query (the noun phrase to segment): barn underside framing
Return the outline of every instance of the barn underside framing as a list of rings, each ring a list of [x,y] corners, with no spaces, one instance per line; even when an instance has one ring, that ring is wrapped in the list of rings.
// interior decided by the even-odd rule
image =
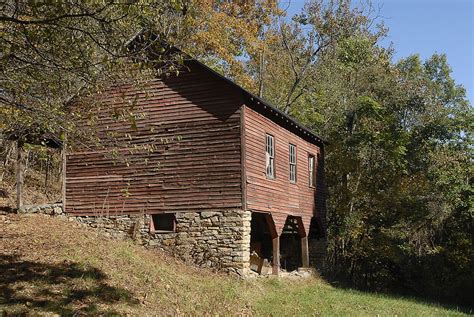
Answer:
[[[305,224],[302,217],[289,215],[286,219],[284,226],[281,229],[276,226],[271,213],[251,212],[250,253],[251,268],[259,273],[263,271],[262,267],[268,262],[271,266],[271,273],[274,275],[279,275],[281,270],[292,271],[301,268],[308,268],[310,265],[309,240],[310,230],[315,226],[310,226],[308,221],[305,229]],[[262,262],[258,265],[258,261]]]

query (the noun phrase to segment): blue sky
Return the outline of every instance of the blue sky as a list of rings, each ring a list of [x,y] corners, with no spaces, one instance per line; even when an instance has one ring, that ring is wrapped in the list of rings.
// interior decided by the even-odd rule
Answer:
[[[388,37],[381,44],[387,47],[392,41],[395,52],[394,61],[412,54],[419,53],[422,59],[426,59],[434,53],[443,53],[447,55],[448,61],[452,69],[452,75],[457,84],[462,84],[466,89],[468,98],[473,106],[474,102],[474,0],[373,0],[374,7],[380,7],[381,18],[389,29]],[[300,11],[304,4],[305,0],[281,0],[280,8],[287,7],[289,2],[288,17]]]

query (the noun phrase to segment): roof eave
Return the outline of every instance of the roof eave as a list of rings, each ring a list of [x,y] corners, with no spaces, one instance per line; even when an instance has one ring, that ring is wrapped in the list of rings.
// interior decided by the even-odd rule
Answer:
[[[260,97],[255,95],[239,85],[232,80],[224,76],[205,64],[183,51],[179,48],[175,46],[171,47],[185,56],[190,61],[194,62],[203,67],[212,73],[238,89],[252,100],[263,105],[273,111],[278,115],[287,120],[297,128],[304,134],[309,136],[309,137],[317,142],[322,145],[328,145],[329,142],[315,134],[308,128],[299,122]],[[128,41],[127,46],[128,47],[147,30],[143,29],[138,32]]]

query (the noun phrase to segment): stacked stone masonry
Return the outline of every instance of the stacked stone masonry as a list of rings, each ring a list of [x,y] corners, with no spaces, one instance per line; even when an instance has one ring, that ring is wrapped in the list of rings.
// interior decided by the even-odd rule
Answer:
[[[158,233],[150,233],[151,216],[147,214],[137,215],[102,216],[90,216],[74,217],[68,216],[63,212],[62,204],[46,204],[25,206],[18,212],[23,213],[37,213],[68,218],[71,221],[76,221],[90,227],[98,229],[107,236],[124,239],[131,238],[143,245],[163,249],[186,262],[243,276],[249,274],[251,211],[243,211],[238,209],[215,212],[186,212],[176,213],[176,232]],[[325,252],[327,243],[325,238],[314,239],[309,239],[310,266],[320,268],[324,267]]]
[[[172,254],[189,263],[193,263],[199,266],[213,268],[238,275],[245,276],[249,271],[251,212],[236,209],[216,212],[184,212],[176,213],[176,232],[158,233],[150,233],[151,216],[147,214],[137,215],[125,215],[101,217],[86,216],[82,217],[67,217],[71,221],[77,221],[90,227],[99,229],[108,236],[119,238],[132,238],[143,245],[160,248]],[[64,215],[60,204],[24,207],[20,212],[27,213],[39,213],[60,216]]]
[[[18,212],[21,213],[38,213],[42,214],[60,216],[58,215],[63,215],[63,208],[61,203],[56,203],[54,204],[32,205],[26,205],[21,208]]]
[[[248,271],[250,236],[250,213],[238,210],[216,212],[188,212],[176,213],[176,232],[158,233],[150,233],[151,215],[94,217],[75,217],[76,220],[94,228],[99,228],[108,235],[121,238],[131,237],[144,245],[161,248],[187,262],[193,263],[199,266],[213,268],[240,275],[246,275]]]

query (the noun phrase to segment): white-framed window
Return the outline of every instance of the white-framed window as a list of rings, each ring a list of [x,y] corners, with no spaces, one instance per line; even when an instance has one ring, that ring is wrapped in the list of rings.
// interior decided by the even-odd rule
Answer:
[[[275,178],[275,147],[274,138],[271,134],[266,134],[266,174],[268,178]]]
[[[290,182],[295,183],[296,183],[297,179],[297,166],[296,149],[296,145],[290,143],[289,146],[289,178]]]
[[[316,163],[315,156],[310,154],[308,157],[308,163],[309,181],[309,186],[312,187],[316,187]]]

